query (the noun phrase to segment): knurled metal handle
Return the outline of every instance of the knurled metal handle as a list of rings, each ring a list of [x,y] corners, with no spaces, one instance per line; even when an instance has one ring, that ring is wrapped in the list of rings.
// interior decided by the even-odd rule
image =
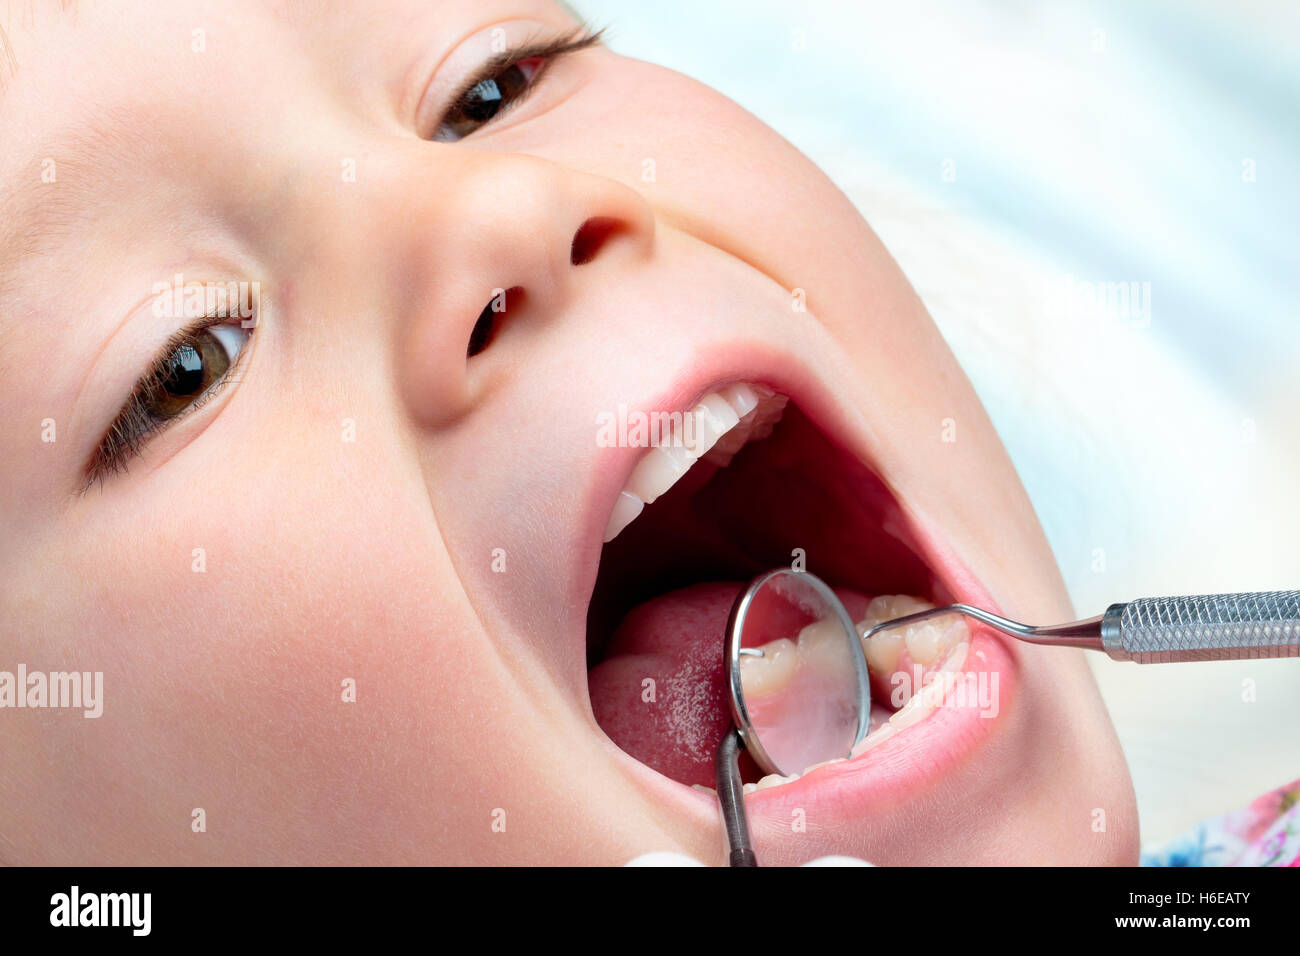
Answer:
[[[1300,657],[1300,591],[1288,591],[1143,598],[1124,604],[1111,605],[1102,619],[1102,643],[1107,653],[1116,660],[1130,660],[1141,663]]]

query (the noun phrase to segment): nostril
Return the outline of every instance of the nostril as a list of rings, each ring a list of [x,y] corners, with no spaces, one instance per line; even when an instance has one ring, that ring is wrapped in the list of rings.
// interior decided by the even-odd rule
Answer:
[[[483,351],[489,343],[495,330],[496,313],[492,311],[490,303],[481,313],[471,333],[466,356],[472,357]]]
[[[494,340],[499,329],[500,320],[510,308],[518,305],[522,298],[523,291],[520,286],[497,292],[482,310],[471,332],[467,349],[467,357],[472,357],[484,351]]]
[[[593,217],[584,222],[574,235],[571,250],[571,264],[575,266],[582,265],[594,259],[607,239],[620,228],[619,220],[607,217]]]

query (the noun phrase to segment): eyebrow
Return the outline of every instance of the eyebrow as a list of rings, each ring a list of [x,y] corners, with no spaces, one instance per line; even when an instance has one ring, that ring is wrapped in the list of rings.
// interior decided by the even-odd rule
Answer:
[[[4,25],[0,23],[0,95],[4,94],[8,81],[15,77],[18,67],[18,62]],[[77,0],[58,0],[59,14],[66,13],[74,8]],[[27,21],[32,19],[32,7],[28,4],[25,8]],[[5,9],[11,10],[10,6]]]
[[[32,157],[19,168],[19,179],[0,180],[0,257],[0,298],[12,292],[12,275],[25,262],[45,254],[72,235],[77,227],[116,199],[102,177],[109,171],[128,168],[148,152],[149,138],[128,107],[102,104],[84,123],[79,123],[70,135],[57,129],[51,139],[39,144]],[[55,182],[45,182],[42,177],[45,160],[55,160]]]
[[[42,227],[49,226],[54,238],[63,235],[73,218],[71,206],[62,195],[53,204],[39,203],[40,211],[35,215],[37,230],[19,234],[16,224],[28,211],[17,207],[17,193],[9,184],[0,180],[0,210],[4,210],[4,215],[0,217],[0,296],[6,295],[11,289],[8,276],[16,263],[39,254],[46,245],[46,230]],[[5,25],[0,23],[0,101],[17,73],[19,63]],[[58,0],[59,13],[64,13],[74,7],[76,0]],[[32,18],[32,8],[25,7],[27,20]],[[12,7],[6,6],[6,12],[12,12]]]
[[[0,93],[5,89],[8,79],[13,77],[16,73],[17,63],[4,26],[0,24],[0,67],[4,67],[0,72]]]

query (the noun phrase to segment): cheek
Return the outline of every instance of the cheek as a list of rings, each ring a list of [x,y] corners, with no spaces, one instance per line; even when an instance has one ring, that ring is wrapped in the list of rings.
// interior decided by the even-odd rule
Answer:
[[[104,715],[96,720],[52,720],[27,742],[65,770],[61,777],[41,780],[48,800],[64,808],[64,821],[97,845],[130,834],[137,847],[117,849],[133,860],[144,846],[194,854],[189,825],[192,809],[202,806],[219,838],[199,846],[199,853],[293,856],[329,853],[342,831],[376,849],[429,805],[445,805],[454,817],[456,796],[443,778],[485,773],[471,716],[495,696],[490,644],[462,599],[420,489],[390,484],[381,503],[370,492],[377,474],[397,474],[372,457],[365,476],[341,474],[313,489],[287,476],[321,472],[282,455],[277,463],[232,484],[258,493],[173,493],[160,473],[149,493],[149,513],[134,512],[95,537],[114,542],[110,556],[90,545],[67,557],[68,581],[85,582],[86,592],[67,591],[55,615],[57,654],[26,659],[39,665],[104,671]],[[210,501],[239,502],[235,508],[195,507]]]
[[[786,290],[795,311],[805,311],[829,329],[861,364],[863,375],[894,409],[900,428],[914,435],[916,426],[931,427],[939,408],[971,418],[977,404],[931,319],[889,253],[850,200],[818,167],[779,134],[721,94],[689,78],[657,66],[615,57],[599,79],[556,112],[575,129],[592,124],[611,131],[597,146],[576,135],[554,137],[563,145],[545,147],[549,157],[617,179],[642,192],[664,227],[685,231],[745,263]],[[921,373],[941,380],[943,400],[925,401],[914,380]]]
[[[1009,788],[1020,804],[1007,835],[1019,840],[1037,861],[1083,863],[1093,865],[1134,865],[1137,861],[1139,835],[1135,797],[1125,758],[1083,653],[1027,646],[1019,649],[1025,671],[1037,678],[1021,682],[1016,715],[1023,731],[1005,737],[1022,751],[1007,755],[1007,766],[1020,768]]]
[[[550,148],[555,158],[585,169],[600,161],[599,173],[624,181],[641,191],[664,223],[686,231],[741,258],[790,289],[812,290],[821,278],[832,279],[866,272],[879,282],[888,272],[862,260],[860,241],[872,235],[853,205],[819,168],[777,132],[721,93],[669,69],[614,56],[600,78],[562,108],[563,121],[576,130],[593,123],[611,131],[598,145],[578,136],[555,137],[569,145]],[[818,313],[818,304],[810,298],[808,308]]]

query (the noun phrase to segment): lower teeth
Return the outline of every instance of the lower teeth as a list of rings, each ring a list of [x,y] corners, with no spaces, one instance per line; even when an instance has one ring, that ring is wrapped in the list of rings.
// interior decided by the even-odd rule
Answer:
[[[941,703],[943,680],[936,681],[936,675],[963,670],[971,638],[965,620],[955,615],[885,631],[862,641],[874,697],[888,701],[897,709],[854,747],[849,759],[856,758],[894,735],[925,720]],[[835,640],[838,628],[816,624],[803,628],[796,640],[782,639],[762,645],[763,657],[747,656],[741,659],[742,682],[746,695],[774,694],[790,683],[800,666],[825,665],[827,639]],[[918,611],[931,609],[935,605],[908,595],[883,595],[872,600],[857,627],[860,639],[875,625]],[[744,784],[744,792],[749,793],[788,783],[826,763],[819,763],[789,777],[771,773],[754,784]]]

